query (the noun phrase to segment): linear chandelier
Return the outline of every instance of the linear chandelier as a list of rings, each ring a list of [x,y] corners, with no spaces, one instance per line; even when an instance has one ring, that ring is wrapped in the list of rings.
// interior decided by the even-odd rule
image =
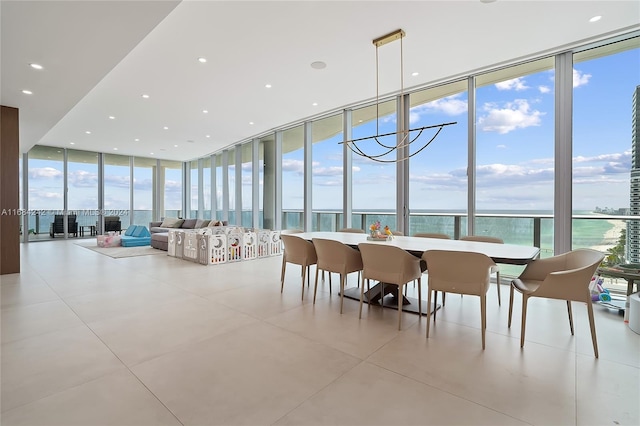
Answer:
[[[416,155],[421,152],[435,140],[445,126],[457,124],[457,122],[442,123],[434,125],[426,126],[405,130],[380,134],[379,129],[379,70],[378,47],[400,39],[400,98],[404,99],[404,80],[403,45],[402,40],[406,33],[400,29],[373,40],[376,51],[376,134],[371,136],[340,142],[338,144],[346,144],[349,149],[356,154],[376,162],[385,163],[395,163],[406,160]],[[400,149],[409,148],[412,143],[421,141],[421,147],[406,155],[400,158],[397,155],[395,159],[384,158]],[[357,142],[372,141],[376,142],[378,148],[381,152],[374,154],[365,152],[361,142],[360,147]],[[438,129],[430,139],[425,138],[420,139],[423,133],[426,129]],[[386,144],[379,140],[385,137],[396,135],[396,140],[394,145]]]

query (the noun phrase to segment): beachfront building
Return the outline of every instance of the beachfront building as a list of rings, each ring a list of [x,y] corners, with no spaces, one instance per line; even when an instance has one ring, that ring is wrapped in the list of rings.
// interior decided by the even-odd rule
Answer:
[[[634,91],[632,97],[631,132],[631,144],[632,154],[631,173],[630,178],[631,182],[630,187],[631,191],[630,198],[630,214],[634,216],[640,215],[640,136],[639,132],[640,120],[640,86],[637,86]],[[628,258],[629,262],[634,263],[640,262],[640,221],[634,220],[629,220],[627,229],[628,251]]]

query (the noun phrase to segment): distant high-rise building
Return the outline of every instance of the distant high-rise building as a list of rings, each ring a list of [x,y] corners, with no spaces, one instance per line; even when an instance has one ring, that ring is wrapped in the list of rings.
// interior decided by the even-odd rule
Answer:
[[[631,136],[632,158],[630,182],[630,215],[636,215],[640,216],[640,142],[639,138],[640,114],[640,86],[637,86],[632,97],[632,132]],[[627,256],[629,262],[636,263],[640,261],[640,220],[630,220],[627,225]]]

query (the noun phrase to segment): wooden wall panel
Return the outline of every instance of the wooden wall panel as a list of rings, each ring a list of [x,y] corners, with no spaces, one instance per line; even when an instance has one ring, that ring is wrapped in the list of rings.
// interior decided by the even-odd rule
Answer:
[[[0,125],[0,274],[20,273],[20,238],[19,193],[19,117],[17,108],[1,106]]]

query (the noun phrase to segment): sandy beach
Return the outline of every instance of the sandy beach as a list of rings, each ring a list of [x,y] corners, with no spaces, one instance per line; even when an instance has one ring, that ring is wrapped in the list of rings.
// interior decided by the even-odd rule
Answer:
[[[626,223],[621,220],[608,220],[609,223],[613,225],[613,228],[606,233],[603,238],[607,243],[600,245],[590,247],[596,250],[606,253],[608,249],[614,247],[617,243],[620,236],[621,231],[626,228]]]

